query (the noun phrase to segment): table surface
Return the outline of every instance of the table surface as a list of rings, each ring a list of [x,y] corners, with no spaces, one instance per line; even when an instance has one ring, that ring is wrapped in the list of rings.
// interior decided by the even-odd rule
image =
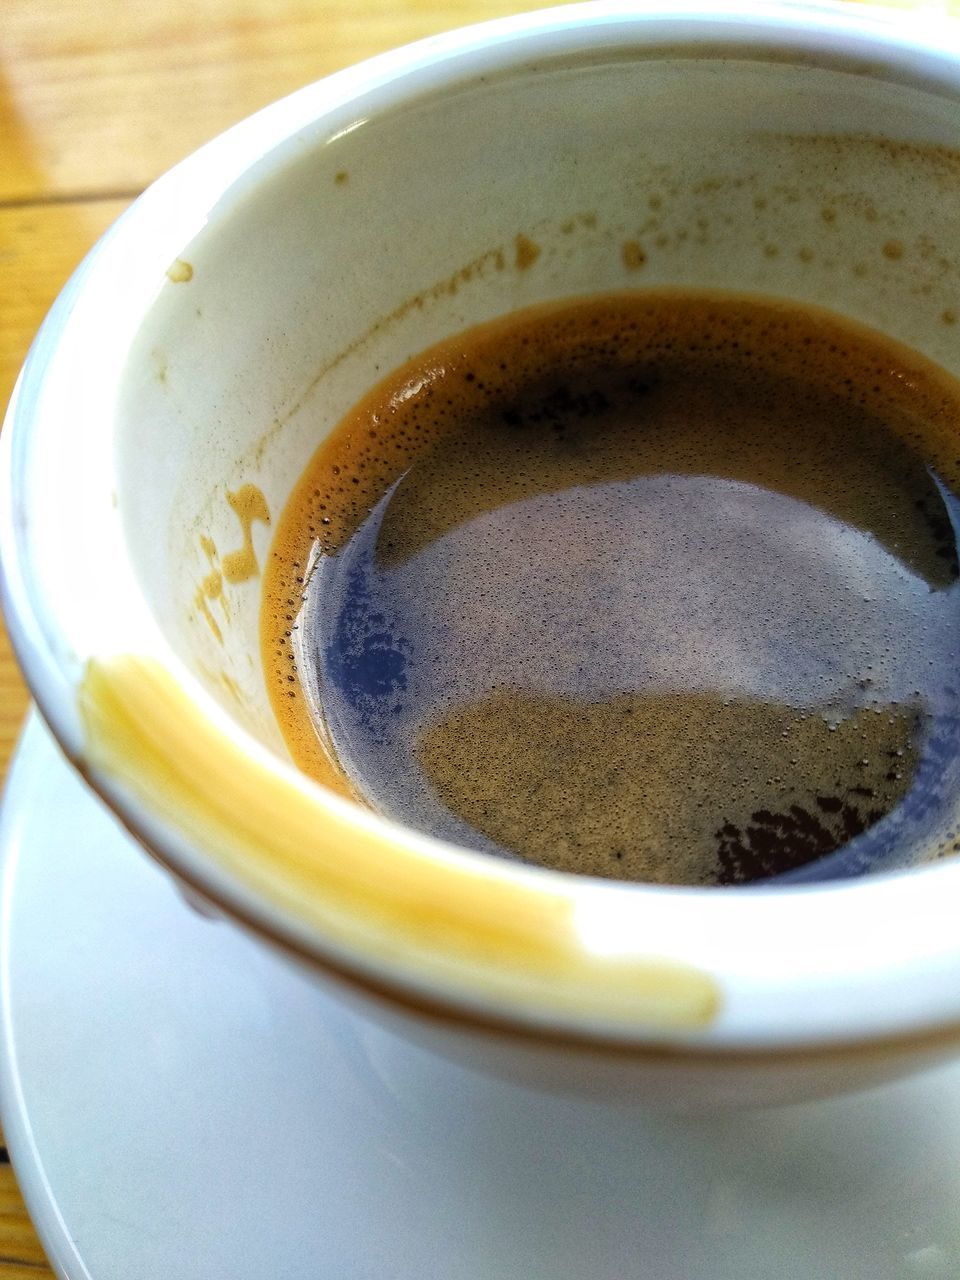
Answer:
[[[165,0],[151,7],[122,0],[4,0],[0,39],[0,410],[5,406],[32,336],[72,269],[99,236],[150,181],[210,137],[270,101],[302,85],[377,52],[440,31],[525,8],[543,7],[534,0]],[[0,1135],[0,1280],[35,1280],[52,1274],[22,1204]],[[0,779],[5,772],[29,700],[0,622]],[[960,0],[887,0],[898,7],[960,12]]]

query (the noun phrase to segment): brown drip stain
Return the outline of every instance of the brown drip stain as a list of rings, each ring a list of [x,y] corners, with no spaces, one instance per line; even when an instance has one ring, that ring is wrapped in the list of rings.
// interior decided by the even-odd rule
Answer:
[[[178,258],[168,269],[166,274],[171,282],[177,284],[189,282],[193,279],[194,271],[193,266],[188,262]]]
[[[348,171],[342,170],[336,173],[334,180],[337,185],[343,185],[347,183],[349,176]]]
[[[896,239],[892,239],[885,242],[882,248],[883,256],[889,260],[896,261],[902,259],[904,252],[904,247],[902,242]]]
[[[267,450],[270,444],[283,429],[284,423],[280,418],[275,418],[269,427],[258,439],[249,457],[249,465],[255,469],[261,466]]]
[[[226,600],[223,590],[223,578],[218,566],[218,555],[215,543],[208,535],[200,534],[199,544],[210,565],[210,571],[203,579],[194,596],[194,607],[207,624],[216,641],[223,645],[223,635],[221,627],[210,607],[209,601],[217,600],[227,620],[228,614]]]
[[[285,413],[283,419],[277,419],[256,447],[262,459],[262,446],[299,412],[315,388],[331,371],[381,333],[388,330],[414,312],[422,311],[430,303],[456,293],[460,283],[484,277],[489,268],[501,273],[508,268],[505,250],[499,246],[483,252],[455,272],[413,295],[373,324],[363,333],[318,368],[302,395]]]
[[[270,525],[270,515],[266,500],[261,490],[252,484],[246,484],[236,491],[228,491],[227,499],[239,520],[243,537],[243,544],[240,550],[224,555],[222,563],[223,576],[230,584],[238,584],[250,579],[258,574],[259,568],[253,546],[252,527],[255,521]]]
[[[622,246],[622,258],[624,265],[629,272],[637,271],[643,268],[647,261],[647,255],[641,244],[635,240],[626,240]]]
[[[197,591],[194,598],[194,605],[209,627],[217,643],[223,645],[224,639],[220,625],[210,609],[204,589],[200,587]]]
[[[538,244],[522,233],[518,233],[515,239],[515,266],[518,271],[528,270],[537,260],[541,253],[541,248]]]

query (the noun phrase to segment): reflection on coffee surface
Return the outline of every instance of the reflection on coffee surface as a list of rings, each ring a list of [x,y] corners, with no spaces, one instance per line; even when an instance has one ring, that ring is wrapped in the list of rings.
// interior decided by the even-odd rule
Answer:
[[[702,885],[849,875],[910,864],[960,849],[956,812],[960,786],[960,593],[957,558],[960,386],[921,356],[825,312],[770,300],[673,292],[610,295],[525,311],[460,335],[420,356],[380,384],[319,448],[289,501],[274,543],[262,607],[264,659],[279,720],[300,767],[327,780],[333,758],[357,795],[381,813],[469,847],[569,871],[634,880]]]

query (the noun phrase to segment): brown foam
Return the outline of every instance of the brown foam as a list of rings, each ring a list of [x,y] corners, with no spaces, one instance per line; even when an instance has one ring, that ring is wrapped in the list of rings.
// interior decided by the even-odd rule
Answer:
[[[902,799],[911,771],[889,766],[895,752],[910,753],[921,679],[912,649],[942,645],[945,617],[925,614],[927,596],[945,594],[957,575],[951,530],[928,463],[951,488],[957,483],[957,384],[918,354],[819,310],[771,301],[677,292],[637,292],[534,309],[461,335],[417,358],[376,387],[318,450],[280,518],[265,577],[262,638],[273,703],[295,758],[308,773],[350,792],[335,762],[338,746],[305,697],[295,656],[310,565],[332,563],[392,484],[396,486],[379,517],[375,558],[386,574],[456,553],[457,574],[428,603],[445,610],[445,645],[503,675],[498,686],[468,688],[458,671],[443,694],[426,700],[409,736],[424,779],[410,784],[409,805],[354,778],[361,795],[398,816],[436,830],[436,797],[483,839],[476,842],[561,867],[606,875],[701,882],[725,877],[717,859],[742,868],[763,847],[815,857],[874,823]],[[782,496],[787,519],[814,510],[810,546],[848,536],[854,554],[897,570],[884,589],[900,592],[897,565],[909,576],[909,592],[886,604],[864,599],[864,643],[850,645],[851,606],[774,591],[768,600],[754,583],[747,611],[770,632],[802,628],[812,607],[829,662],[850,647],[850,669],[842,673],[861,703],[811,696],[810,671],[778,671],[768,696],[750,699],[740,689],[662,688],[665,671],[694,669],[669,646],[710,649],[731,630],[729,618],[707,619],[670,597],[677,620],[651,644],[651,688],[610,688],[611,677],[550,689],[553,668],[605,660],[636,620],[615,617],[616,631],[577,618],[531,651],[526,605],[505,617],[501,575],[523,573],[524,550],[562,564],[552,589],[573,601],[618,559],[596,560],[585,522],[609,542],[619,525],[578,498],[581,488],[656,507],[669,557],[688,554],[698,526],[683,527],[692,500],[713,502],[714,490],[661,491],[665,475],[678,483],[711,476],[739,501],[754,490]],[[747,536],[741,564],[734,545],[710,574],[726,586],[717,599],[734,595],[754,548]],[[474,530],[492,519],[492,538],[463,552]],[[510,529],[507,514],[522,509],[527,523]],[[548,517],[535,502],[551,494],[554,507]],[[462,588],[469,576],[486,589]]]
[[[794,708],[741,701],[735,703],[702,694],[625,695],[598,703],[501,692],[480,703],[458,708],[423,734],[416,748],[420,764],[446,806],[502,847],[521,851],[527,859],[563,870],[641,881],[668,882],[677,878],[678,853],[684,860],[684,880],[695,883],[735,883],[793,869],[830,853],[877,821],[905,795],[911,782],[911,717],[898,708],[859,712],[832,728],[821,716],[800,716]],[[853,787],[845,776],[851,760],[862,761]],[[536,803],[504,803],[504,798],[536,796]],[[738,725],[737,750],[730,750],[731,721]],[[892,771],[891,759],[905,767]]]

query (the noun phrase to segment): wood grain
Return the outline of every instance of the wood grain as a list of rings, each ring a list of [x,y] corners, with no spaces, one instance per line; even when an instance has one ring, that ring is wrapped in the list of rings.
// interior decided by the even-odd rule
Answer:
[[[84,254],[126,207],[128,200],[101,200],[5,207],[0,202],[0,296],[4,300],[0,312],[0,403],[6,406],[17,374],[30,343],[52,302]]]
[[[0,153],[0,200],[43,197],[53,193],[124,192],[140,188],[197,145],[264,104],[304,84],[372,54],[445,29],[517,10],[516,0],[396,0],[392,3],[359,3],[355,0],[171,0],[159,5],[132,4],[117,0],[38,4],[35,0],[3,0],[0,76],[0,117],[5,122],[4,145]]]
[[[5,1280],[43,1280],[54,1275],[48,1265],[41,1245],[31,1224],[9,1163],[1,1163],[0,1168],[0,1279]]]
[[[307,82],[385,49],[447,29],[526,8],[544,7],[542,0],[169,0],[153,5],[120,0],[0,0],[0,411],[5,406],[18,369],[43,315],[77,262],[134,195],[169,166],[228,125]],[[42,1280],[53,1275],[31,1226],[4,1150],[0,1145],[0,1280]],[[0,779],[5,772],[28,699],[0,625]],[[895,7],[914,7],[939,13],[960,12],[960,0],[884,0]]]

